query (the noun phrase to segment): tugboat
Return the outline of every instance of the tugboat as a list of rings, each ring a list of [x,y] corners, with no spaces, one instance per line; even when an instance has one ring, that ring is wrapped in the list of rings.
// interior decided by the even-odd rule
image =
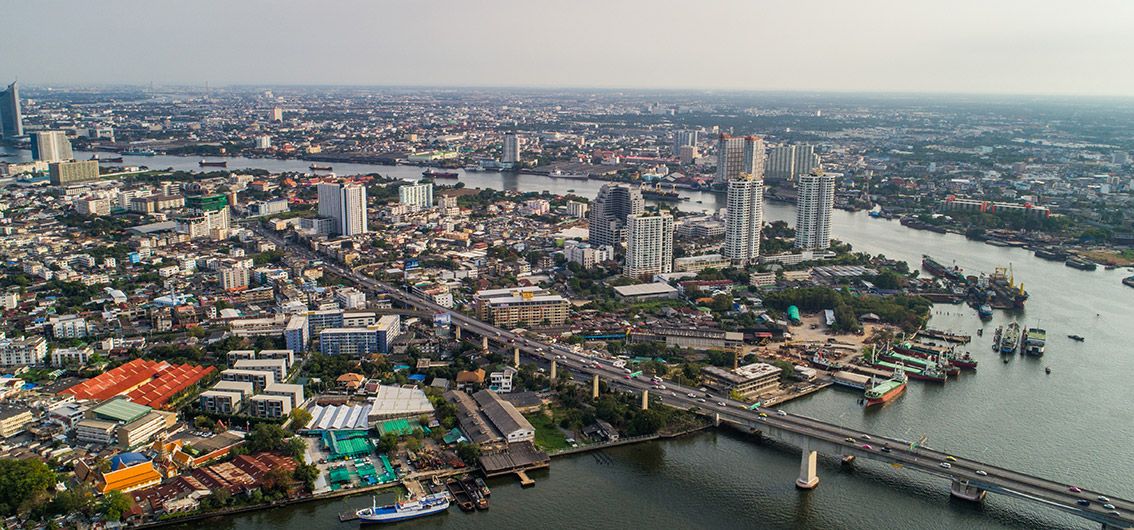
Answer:
[[[1012,322],[1007,327],[1003,333],[1000,340],[999,345],[1000,352],[1004,354],[1010,354],[1015,352],[1020,342],[1020,327],[1018,323]]]
[[[993,315],[992,306],[986,303],[979,306],[978,309],[978,315],[981,320],[990,320]]]
[[[377,506],[373,498],[371,507],[358,510],[356,514],[362,523],[384,523],[405,520],[442,512],[448,509],[450,502],[449,494],[442,492],[425,496],[418,499],[410,499],[405,501],[383,506]]]
[[[902,394],[906,388],[907,384],[907,378],[903,370],[899,369],[894,371],[893,376],[887,380],[872,386],[864,391],[865,407],[886,403],[896,398]]]
[[[311,164],[309,167],[309,171],[326,171],[328,172],[333,170],[332,166],[328,165]]]

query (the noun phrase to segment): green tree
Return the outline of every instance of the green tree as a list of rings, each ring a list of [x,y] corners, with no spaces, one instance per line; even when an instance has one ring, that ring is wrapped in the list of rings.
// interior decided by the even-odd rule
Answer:
[[[28,459],[24,460],[2,459],[0,463],[0,513],[6,516],[13,515],[19,510],[29,510],[38,506],[28,506],[26,503],[40,499],[44,502],[49,498],[43,494],[56,484],[56,474],[43,462],[36,460]]]
[[[312,419],[311,413],[305,409],[301,408],[297,408],[292,410],[289,415],[291,419],[291,428],[294,432],[304,428]]]
[[[480,448],[474,444],[466,443],[460,443],[457,448],[457,455],[465,462],[470,465],[477,465],[480,454]]]
[[[105,494],[100,505],[100,510],[108,521],[121,521],[127,512],[128,513],[132,505],[130,497],[118,490],[112,490]]]

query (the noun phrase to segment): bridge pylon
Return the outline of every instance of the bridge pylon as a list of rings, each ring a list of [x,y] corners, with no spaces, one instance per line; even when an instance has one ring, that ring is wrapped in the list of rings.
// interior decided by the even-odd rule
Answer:
[[[806,446],[802,448],[800,474],[796,481],[796,488],[808,490],[813,489],[818,486],[819,480],[817,473],[817,451],[811,449]]]

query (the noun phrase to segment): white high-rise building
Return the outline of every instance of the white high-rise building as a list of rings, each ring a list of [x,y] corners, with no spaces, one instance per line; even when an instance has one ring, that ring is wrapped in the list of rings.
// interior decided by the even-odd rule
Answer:
[[[830,238],[831,212],[834,204],[835,175],[810,174],[798,176],[797,214],[795,247],[804,250],[824,250],[830,247]]]
[[[819,157],[814,151],[814,146],[807,144],[794,145],[795,152],[794,171],[789,180],[793,180],[802,175],[809,175],[820,166],[820,161]]]
[[[627,248],[623,275],[637,278],[642,276],[667,273],[672,272],[674,223],[672,216],[665,214],[654,216],[631,215],[627,219]]]
[[[636,187],[623,184],[604,184],[595,199],[591,204],[588,221],[589,229],[588,241],[591,245],[598,246],[608,245],[616,248],[620,247],[625,235],[625,227],[627,218],[632,215],[641,215],[644,211],[644,200],[640,190]]]
[[[34,160],[48,162],[55,162],[68,161],[73,159],[72,147],[64,132],[60,131],[42,131],[31,134],[31,149]]]
[[[404,205],[413,206],[419,208],[431,208],[433,205],[433,183],[417,184],[403,185],[399,187],[399,202]]]
[[[269,149],[272,144],[271,140],[271,136],[267,135],[260,135],[255,138],[255,147],[258,149]]]
[[[357,183],[335,183],[321,182],[318,186],[319,205],[318,210],[320,216],[334,219],[333,234],[351,236],[366,233],[368,229],[367,214],[367,193],[365,187]]]
[[[765,174],[766,178],[790,180],[795,177],[795,160],[796,146],[785,145],[768,149],[768,154],[765,169]]]
[[[680,130],[674,132],[674,139],[672,152],[674,156],[681,156],[681,147],[696,147],[698,143],[698,136],[699,134],[697,130]]]
[[[718,185],[725,185],[730,181],[743,175],[752,175],[759,180],[763,180],[764,170],[764,145],[761,137],[753,136],[736,137],[726,134],[721,134],[718,139],[717,170],[714,183]]]
[[[763,180],[753,175],[745,174],[728,181],[727,198],[726,233],[722,254],[738,266],[745,266],[754,262],[759,257],[761,232],[763,219],[762,212]]]
[[[520,138],[514,133],[506,133],[503,140],[502,162],[507,163],[518,163],[521,161],[520,146]]]
[[[236,291],[246,289],[250,286],[251,277],[250,270],[242,266],[234,266],[220,269],[219,274],[219,278],[221,286],[225,291]]]

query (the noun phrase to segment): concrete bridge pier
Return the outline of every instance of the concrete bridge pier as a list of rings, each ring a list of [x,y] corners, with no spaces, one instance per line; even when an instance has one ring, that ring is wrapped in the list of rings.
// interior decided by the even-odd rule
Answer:
[[[976,502],[980,501],[986,496],[987,492],[979,487],[969,484],[968,480],[960,479],[954,479],[951,483],[950,493],[953,497],[964,500]]]
[[[489,350],[489,341],[487,336],[483,336],[481,342],[481,349],[486,352],[490,351]]]
[[[718,412],[714,414],[714,426],[719,427],[721,423],[720,413]]]
[[[649,390],[643,390],[642,393],[641,410],[648,410],[649,404]]]
[[[593,378],[592,399],[598,399],[599,395],[599,377],[596,373]]]
[[[550,366],[550,380],[554,382],[557,377],[557,360],[553,359]]]
[[[808,446],[802,447],[800,474],[796,481],[797,488],[808,490],[813,489],[818,485],[819,481],[817,474],[817,451],[813,450]]]
[[[462,328],[460,325],[456,325],[455,328],[455,339],[459,341],[462,337]]]
[[[514,347],[513,354],[514,356],[513,361],[514,367],[519,368],[520,364],[520,351],[519,347]]]

